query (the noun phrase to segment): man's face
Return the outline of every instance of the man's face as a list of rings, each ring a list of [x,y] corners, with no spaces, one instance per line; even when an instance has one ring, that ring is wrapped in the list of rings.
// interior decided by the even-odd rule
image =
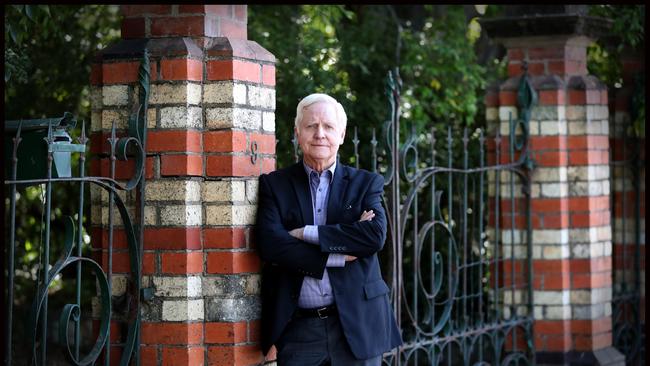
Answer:
[[[344,127],[340,125],[336,117],[335,107],[331,103],[323,102],[317,102],[303,109],[302,119],[295,130],[299,145],[302,149],[305,162],[314,168],[318,167],[311,164],[321,165],[325,164],[325,168],[335,161],[337,152],[344,139],[345,133]]]

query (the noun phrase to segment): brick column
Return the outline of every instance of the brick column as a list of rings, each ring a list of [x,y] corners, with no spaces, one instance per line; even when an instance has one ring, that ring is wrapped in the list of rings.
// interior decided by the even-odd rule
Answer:
[[[258,345],[260,308],[259,296],[260,264],[251,235],[255,217],[258,175],[275,169],[275,57],[255,42],[247,40],[247,5],[122,5],[122,41],[99,53],[93,69],[93,140],[92,147],[95,152],[107,152],[106,139],[114,119],[123,134],[128,114],[139,92],[137,71],[145,46],[150,54],[151,86],[148,112],[147,169],[143,271],[142,285],[153,289],[154,298],[142,304],[141,351],[143,365],[255,365],[264,361]],[[106,199],[93,189],[93,244],[106,264]],[[128,256],[116,242],[113,262],[114,272],[128,271]],[[94,161],[94,174],[108,176],[108,159]],[[118,165],[118,179],[126,179],[133,168],[131,164]],[[114,325],[113,343],[119,343],[119,325]]]
[[[592,31],[599,20],[577,14],[561,15],[531,15],[500,19],[484,23],[490,36],[503,43],[508,51],[508,79],[500,84],[497,90],[491,89],[486,97],[488,122],[500,123],[502,136],[509,134],[508,115],[517,118],[516,95],[523,62],[527,63],[531,81],[538,94],[539,102],[531,113],[529,150],[536,165],[531,181],[532,247],[533,263],[534,341],[538,364],[563,364],[581,362],[588,364],[623,364],[624,358],[612,345],[611,299],[612,295],[612,255],[609,192],[609,158],[607,90],[601,82],[586,73],[586,48],[590,40],[587,31]],[[501,155],[508,157],[507,141],[502,146]]]

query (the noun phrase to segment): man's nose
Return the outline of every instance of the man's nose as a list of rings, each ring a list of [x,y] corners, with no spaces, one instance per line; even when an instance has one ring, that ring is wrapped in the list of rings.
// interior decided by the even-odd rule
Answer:
[[[315,136],[319,138],[324,137],[324,131],[323,127],[319,125],[319,126],[316,127]]]

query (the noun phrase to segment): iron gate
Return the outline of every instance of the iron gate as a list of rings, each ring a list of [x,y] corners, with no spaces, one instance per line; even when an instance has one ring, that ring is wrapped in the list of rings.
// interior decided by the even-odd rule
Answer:
[[[645,270],[645,236],[642,237],[641,231],[645,224],[641,210],[644,200],[641,194],[642,180],[645,176],[645,156],[641,140],[634,131],[633,123],[637,118],[639,102],[645,98],[644,75],[640,75],[636,81],[635,90],[632,92],[630,118],[622,120],[615,119],[610,132],[611,140],[610,158],[611,220],[613,244],[613,290],[612,303],[613,345],[624,354],[627,365],[645,365],[645,319],[642,315],[645,307],[642,302],[646,296],[642,293],[642,274]]]
[[[444,131],[418,132],[411,130],[403,143],[400,122],[400,96],[401,82],[397,70],[388,73],[386,90],[389,103],[390,119],[384,123],[381,142],[377,140],[377,133],[373,128],[370,142],[361,146],[356,126],[352,137],[353,155],[348,159],[352,164],[385,175],[384,204],[388,219],[388,236],[386,248],[379,254],[385,279],[391,289],[391,299],[404,340],[403,346],[384,356],[383,363],[387,365],[534,365],[532,282],[532,249],[529,176],[534,165],[527,152],[529,112],[538,99],[525,73],[521,78],[518,97],[520,119],[503,122],[489,134],[479,129],[471,131],[466,127],[460,131],[450,126]],[[369,152],[370,157],[361,164],[360,147]],[[299,161],[299,148],[294,137],[294,160]],[[507,132],[507,136],[501,137],[502,129]]]
[[[11,162],[6,173],[10,178],[4,182],[8,201],[9,221],[4,224],[8,229],[6,251],[7,265],[7,308],[5,328],[6,344],[5,365],[27,364],[50,365],[56,364],[95,365],[103,351],[103,364],[110,365],[110,352],[106,352],[107,340],[111,339],[111,322],[126,323],[125,338],[117,340],[123,351],[119,365],[139,364],[139,341],[140,317],[139,304],[141,292],[142,247],[144,220],[144,171],[146,136],[146,114],[149,91],[149,70],[148,55],[145,51],[139,72],[140,99],[128,122],[129,130],[127,136],[118,138],[114,122],[109,140],[110,154],[104,158],[110,160],[110,177],[85,176],[85,164],[88,139],[83,122],[77,143],[73,143],[66,131],[76,126],[75,118],[67,112],[63,118],[11,121],[5,121],[5,137]],[[32,186],[41,186],[43,210],[38,269],[35,276],[35,295],[26,319],[14,318],[15,250],[28,242],[16,232],[16,201],[19,190]],[[83,239],[84,207],[85,188],[94,184],[108,193],[108,238],[106,247],[100,249],[101,261],[84,256],[88,242]],[[112,296],[112,271],[114,220],[113,213],[116,207],[127,239],[130,271],[125,302]],[[58,208],[52,198],[53,186],[66,184],[79,185],[78,211],[64,218],[65,235],[60,243],[55,242],[60,239],[52,229],[52,213]],[[82,330],[82,319],[88,312],[82,312],[82,304],[87,307],[87,301],[81,297],[82,275],[89,268],[95,275],[90,287],[97,287],[97,297],[100,302],[99,327],[95,329],[96,337]],[[74,298],[66,299],[62,309],[52,309],[48,304],[54,282],[69,277],[75,282]],[[135,159],[135,174],[125,186],[115,180],[115,159],[126,160],[132,155]],[[117,192],[137,190],[137,221],[132,221],[125,203]],[[79,176],[73,176],[71,169],[73,154],[79,154]],[[19,330],[26,339],[14,339],[14,330]],[[58,319],[52,319],[51,313],[59,314]],[[133,305],[124,310],[123,303]]]

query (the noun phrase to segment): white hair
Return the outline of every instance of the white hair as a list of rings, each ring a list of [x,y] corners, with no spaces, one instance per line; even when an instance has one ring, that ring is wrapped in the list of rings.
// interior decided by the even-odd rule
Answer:
[[[309,106],[316,103],[321,102],[325,102],[330,103],[334,105],[336,114],[337,122],[345,129],[347,122],[347,116],[342,105],[335,99],[327,94],[319,93],[313,93],[303,98],[298,104],[296,110],[296,115],[294,125],[297,128],[302,119],[303,115],[303,110]]]

